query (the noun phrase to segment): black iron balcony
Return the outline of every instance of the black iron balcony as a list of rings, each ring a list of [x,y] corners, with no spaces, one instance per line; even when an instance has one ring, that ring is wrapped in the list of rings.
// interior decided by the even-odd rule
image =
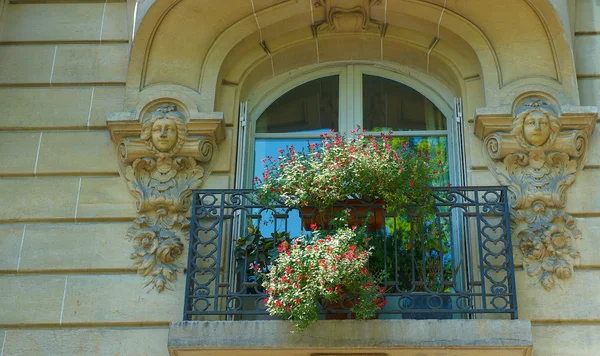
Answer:
[[[383,213],[383,227],[372,226],[373,220],[367,222],[374,230],[369,242],[375,247],[369,266],[385,273],[383,283],[387,304],[378,314],[378,319],[466,319],[480,313],[501,313],[512,319],[517,319],[517,307],[507,191],[505,187],[445,187],[434,189],[435,216],[417,221],[409,215],[399,216]],[[263,301],[266,296],[252,267],[258,261],[270,263],[278,253],[277,246],[280,241],[298,236],[309,223],[303,223],[302,218],[320,222],[316,211],[282,206],[262,206],[257,203],[252,190],[196,190],[193,194],[193,209],[191,225],[184,312],[184,320],[210,319],[215,320],[253,320],[269,318]],[[339,202],[339,207],[350,211],[352,215],[365,221],[376,217],[364,211],[374,212],[381,208],[381,203],[376,201],[360,201],[351,203]],[[323,309],[323,314],[337,312]],[[336,311],[350,314],[348,310]]]

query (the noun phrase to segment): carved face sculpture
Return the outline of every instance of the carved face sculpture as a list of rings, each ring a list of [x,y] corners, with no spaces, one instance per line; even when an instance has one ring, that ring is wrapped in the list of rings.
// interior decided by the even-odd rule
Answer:
[[[152,142],[158,151],[163,152],[168,152],[173,148],[177,141],[177,127],[175,123],[172,119],[163,118],[155,121],[152,126],[152,137],[151,135]]]
[[[525,139],[531,144],[535,146],[540,146],[544,144],[548,139],[550,135],[551,131],[549,119],[542,112],[534,111],[529,114],[525,119],[523,123],[523,134]]]

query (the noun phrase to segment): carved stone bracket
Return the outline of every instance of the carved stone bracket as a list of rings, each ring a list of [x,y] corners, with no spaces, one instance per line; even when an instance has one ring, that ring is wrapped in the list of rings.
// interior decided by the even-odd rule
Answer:
[[[133,225],[127,232],[127,237],[133,241],[135,250],[131,257],[140,275],[148,278],[147,285],[161,293],[164,289],[171,289],[170,284],[177,279],[176,271],[181,268],[179,260],[184,250],[183,241],[187,238],[189,231],[189,210],[191,203],[191,190],[199,187],[206,178],[217,155],[217,143],[223,139],[225,134],[222,116],[216,115],[206,118],[188,119],[182,109],[173,104],[159,104],[144,113],[140,122],[129,113],[115,113],[108,118],[108,127],[113,141],[118,144],[118,156],[121,174],[125,179],[129,188],[137,200],[136,207],[140,216],[134,220]]]
[[[552,105],[548,100],[537,97],[530,97],[521,100],[512,111],[495,108],[478,110],[475,127],[475,134],[484,141],[484,156],[491,171],[500,183],[508,187],[510,201],[514,240],[522,253],[524,265],[528,274],[536,279],[547,290],[552,290],[557,281],[571,278],[573,271],[573,261],[580,257],[574,241],[582,236],[572,216],[564,212],[566,193],[585,163],[589,137],[594,129],[598,114],[597,108]]]
[[[335,33],[370,32],[384,36],[386,28],[385,24],[371,18],[371,6],[381,4],[382,0],[315,0],[314,5],[315,8],[322,8],[324,12],[324,19],[316,23],[312,26],[314,36],[317,37],[321,33]]]

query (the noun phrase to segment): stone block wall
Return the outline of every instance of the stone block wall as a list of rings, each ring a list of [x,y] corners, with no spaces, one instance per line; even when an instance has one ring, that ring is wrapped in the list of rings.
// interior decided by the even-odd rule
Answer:
[[[167,355],[167,334],[169,322],[182,320],[184,278],[179,278],[174,292],[158,294],[143,289],[143,279],[137,276],[130,257],[134,247],[123,237],[136,214],[135,200],[118,174],[116,146],[110,139],[106,126],[106,113],[124,110],[125,84],[130,51],[128,5],[125,1],[0,1],[0,103],[3,113],[0,117],[0,265],[0,355]]]

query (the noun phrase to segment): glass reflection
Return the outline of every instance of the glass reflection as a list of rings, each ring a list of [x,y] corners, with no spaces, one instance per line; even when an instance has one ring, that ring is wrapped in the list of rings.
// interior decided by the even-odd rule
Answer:
[[[263,133],[320,132],[325,132],[331,129],[338,130],[339,96],[339,75],[317,79],[301,85],[291,90],[276,100],[261,114],[256,123],[256,133]]]
[[[363,74],[363,128],[369,131],[387,131],[446,130],[446,118],[433,103],[420,93],[409,87],[392,80],[375,76]]]

